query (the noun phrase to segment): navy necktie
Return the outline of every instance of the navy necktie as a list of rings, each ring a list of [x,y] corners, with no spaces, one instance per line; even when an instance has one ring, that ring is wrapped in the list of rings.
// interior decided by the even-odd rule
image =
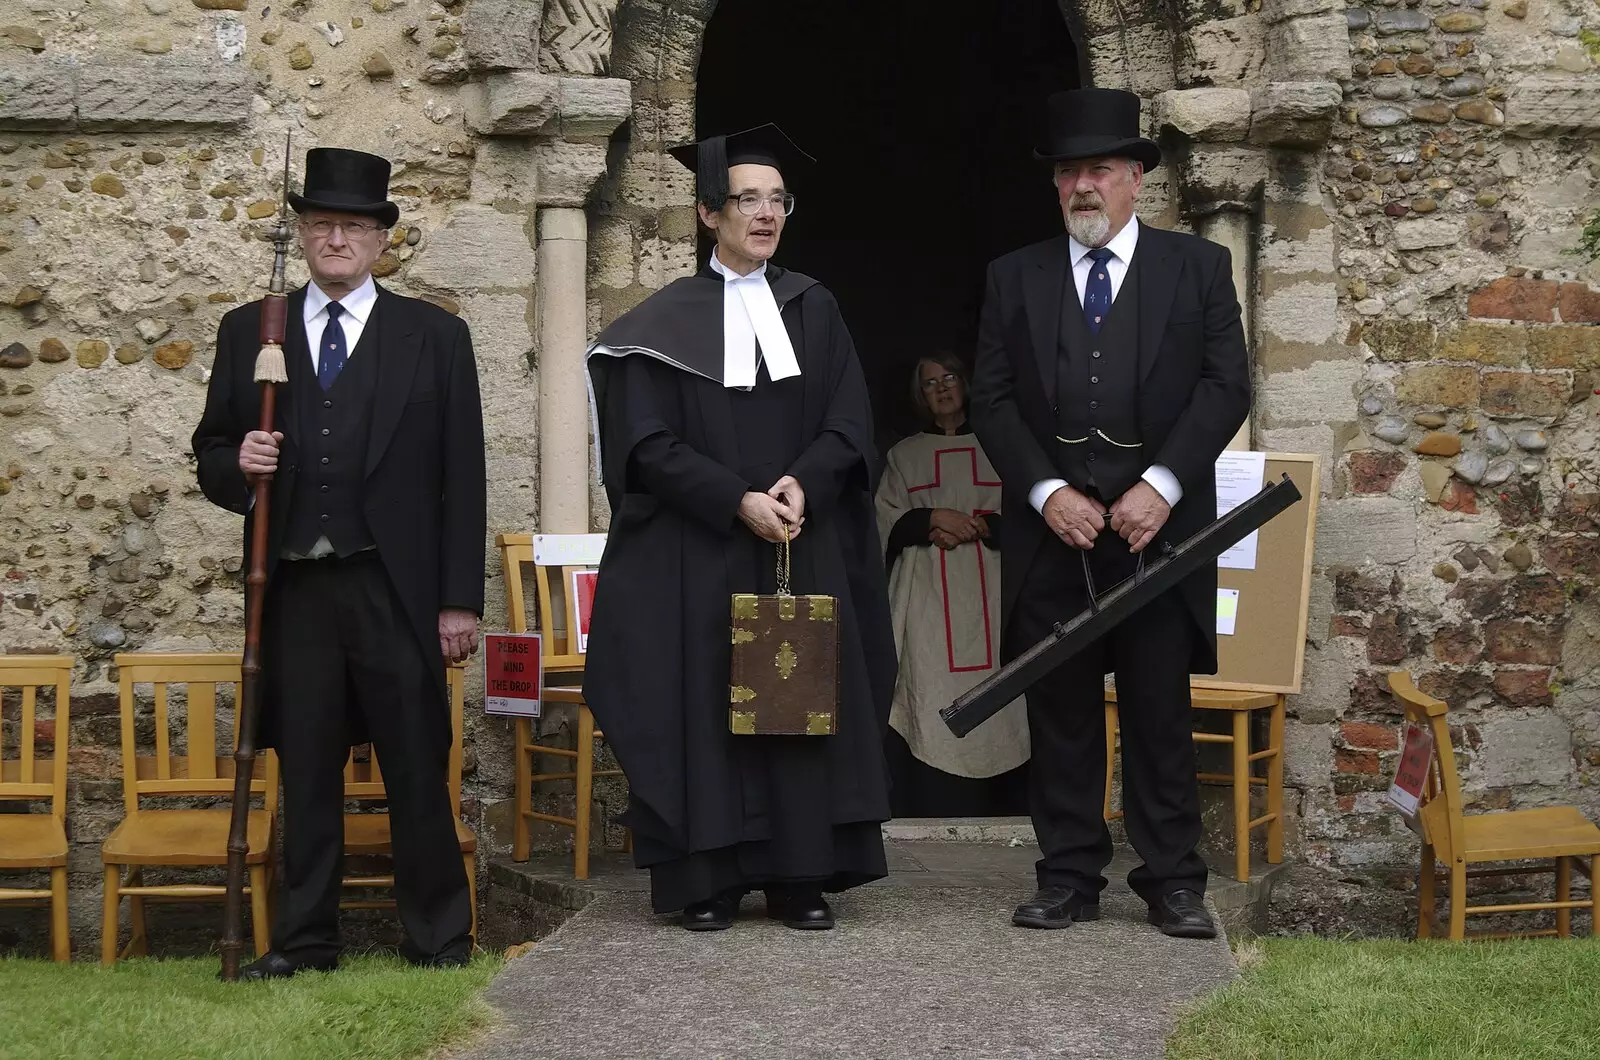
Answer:
[[[1092,333],[1098,334],[1104,318],[1108,313],[1112,303],[1112,290],[1107,262],[1115,255],[1107,248],[1102,247],[1090,251],[1091,266],[1085,287],[1083,307],[1086,323]]]
[[[344,310],[336,300],[327,304],[328,320],[321,339],[322,343],[318,363],[318,381],[323,390],[330,389],[347,360],[346,338],[338,319]]]

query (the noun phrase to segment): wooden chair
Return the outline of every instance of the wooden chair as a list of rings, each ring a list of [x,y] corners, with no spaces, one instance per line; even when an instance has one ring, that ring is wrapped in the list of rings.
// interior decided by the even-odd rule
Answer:
[[[564,703],[577,707],[577,737],[573,748],[536,743],[533,719],[515,718],[515,812],[512,859],[524,863],[531,855],[530,821],[539,820],[574,828],[574,878],[588,879],[593,778],[623,775],[619,769],[595,770],[595,743],[603,739],[579,688],[587,656],[578,650],[577,609],[571,574],[597,566],[604,547],[604,535],[546,535],[504,534],[497,536],[507,594],[509,631],[516,633],[529,631],[521,568],[525,562],[534,565],[544,673],[543,704]],[[569,780],[576,784],[574,818],[533,810],[533,788],[536,783]],[[572,771],[534,773],[536,758],[544,754],[574,761]]]
[[[1242,882],[1250,879],[1250,835],[1254,829],[1266,826],[1266,859],[1271,864],[1282,863],[1284,836],[1283,788],[1285,695],[1210,688],[1197,684],[1191,687],[1191,709],[1230,713],[1232,720],[1230,733],[1194,732],[1194,742],[1226,745],[1231,748],[1231,770],[1226,773],[1198,773],[1200,782],[1223,783],[1231,785],[1237,879]],[[1106,804],[1107,819],[1111,819],[1110,802],[1110,778],[1116,757],[1118,727],[1115,689],[1106,689],[1107,773]],[[1250,744],[1250,719],[1255,711],[1269,711],[1269,735],[1266,747],[1252,751]],[[1250,791],[1255,786],[1266,788],[1267,811],[1259,817],[1250,817]],[[1265,776],[1256,776],[1252,768],[1257,761],[1267,762]]]
[[[448,665],[446,671],[450,703],[452,740],[448,760],[448,778],[452,815],[467,876],[472,907],[472,933],[475,942],[478,935],[476,880],[476,836],[460,819],[462,780],[464,707],[464,668],[458,665]],[[392,857],[392,827],[389,812],[345,813],[344,824],[344,852],[346,856],[373,856]],[[386,799],[386,792],[376,751],[374,747],[364,761],[353,754],[345,766],[345,799],[361,801]],[[345,876],[342,881],[343,888],[362,890],[394,888],[394,875]],[[341,908],[395,908],[394,899],[348,898],[341,901]]]
[[[47,801],[47,812],[0,813],[0,870],[49,871],[49,889],[0,887],[0,903],[35,905],[48,903],[51,911],[52,957],[57,961],[71,961],[67,882],[68,844],[65,828],[67,755],[69,736],[70,675],[73,662],[71,656],[0,656],[0,722],[4,722],[8,690],[16,689],[20,708],[15,757],[7,755],[4,739],[0,739],[0,803],[21,804],[25,812],[34,802]],[[41,723],[36,717],[40,689],[54,690],[54,720]],[[48,757],[35,757],[42,730],[52,733],[44,738],[53,746]]]
[[[1448,937],[1453,940],[1466,939],[1465,920],[1468,915],[1546,910],[1555,911],[1555,929],[1476,935],[1470,937],[1571,936],[1571,910],[1585,909],[1591,912],[1591,935],[1594,931],[1595,895],[1600,892],[1600,829],[1573,806],[1557,806],[1465,816],[1445,703],[1419,691],[1408,672],[1391,672],[1388,676],[1389,689],[1404,706],[1406,720],[1432,733],[1433,752],[1418,817],[1422,832],[1417,938],[1428,938],[1434,933],[1437,859],[1447,864],[1450,910]],[[1467,902],[1467,881],[1472,878],[1540,874],[1555,875],[1555,901],[1519,902],[1472,906]],[[1585,900],[1573,900],[1570,889],[1572,864],[1587,856],[1591,895]],[[1540,861],[1548,864],[1494,869],[1470,869],[1474,863]]]
[[[146,901],[222,900],[226,890],[223,885],[192,883],[151,886],[143,882],[146,867],[225,867],[231,809],[216,802],[230,800],[234,785],[233,750],[237,743],[237,714],[226,752],[217,750],[216,713],[218,686],[241,682],[241,656],[236,653],[181,654],[119,653],[114,660],[119,670],[121,741],[126,817],[102,844],[104,874],[102,964],[116,962],[120,897],[128,895],[133,924],[130,942],[120,955],[148,954],[144,906]],[[257,757],[249,790],[262,798],[262,807],[248,812],[248,893],[256,954],[269,950],[269,896],[273,829],[278,795],[278,761],[271,751],[262,751]],[[147,753],[137,744],[136,685],[154,686],[153,751]],[[203,809],[144,808],[142,799],[203,799],[211,805]],[[183,685],[185,706],[182,724],[175,724],[171,687]],[[176,728],[185,743],[181,751],[173,745]]]

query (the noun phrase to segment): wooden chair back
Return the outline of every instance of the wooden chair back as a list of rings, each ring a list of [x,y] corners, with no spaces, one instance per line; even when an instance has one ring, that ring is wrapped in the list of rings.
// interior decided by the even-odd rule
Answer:
[[[448,779],[453,815],[459,817],[461,802],[463,757],[464,699],[464,665],[446,665],[446,672],[452,736],[448,762]],[[375,745],[368,744],[364,754],[358,757],[354,748],[344,770],[344,797],[353,800],[379,800],[387,798]]]
[[[232,754],[238,742],[238,702],[242,677],[240,653],[120,653],[114,657],[118,669],[124,791],[127,814],[137,814],[141,797],[174,796],[232,796],[236,768]],[[250,790],[263,798],[267,813],[275,814],[278,792],[277,757],[270,751],[261,751],[255,759]],[[217,731],[219,687],[232,685],[235,707],[232,731],[224,749],[219,749]],[[144,684],[153,688],[153,741],[140,746],[136,689]],[[182,687],[182,696],[173,697],[174,685]]]
[[[1463,848],[1464,832],[1462,796],[1449,729],[1447,704],[1418,690],[1410,673],[1396,671],[1388,674],[1388,684],[1392,693],[1403,705],[1407,722],[1425,730],[1432,736],[1432,756],[1418,814],[1425,840],[1433,846],[1442,860],[1451,861]]]
[[[586,664],[586,653],[579,651],[577,619],[578,603],[573,582],[573,573],[597,569],[607,540],[605,534],[576,534],[554,535],[502,534],[497,537],[508,601],[508,624],[511,633],[529,632],[529,622],[521,566],[526,563],[535,566],[536,602],[544,670],[547,674],[580,671]]]
[[[73,659],[69,656],[0,656],[0,801],[30,803],[48,800],[50,814],[65,825],[67,754],[70,713],[70,677]],[[39,718],[40,692],[49,690],[52,710],[50,719]],[[42,754],[39,747],[48,742],[50,751]]]

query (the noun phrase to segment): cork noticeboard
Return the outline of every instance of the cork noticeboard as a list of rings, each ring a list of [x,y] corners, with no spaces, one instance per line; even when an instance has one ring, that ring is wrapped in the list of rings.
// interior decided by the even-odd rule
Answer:
[[[1255,570],[1218,568],[1218,587],[1239,592],[1234,634],[1218,636],[1219,669],[1217,675],[1195,675],[1192,687],[1275,693],[1298,694],[1301,688],[1308,618],[1310,580],[1320,482],[1320,460],[1316,454],[1266,453],[1264,485],[1277,481],[1287,472],[1302,498],[1260,529]]]

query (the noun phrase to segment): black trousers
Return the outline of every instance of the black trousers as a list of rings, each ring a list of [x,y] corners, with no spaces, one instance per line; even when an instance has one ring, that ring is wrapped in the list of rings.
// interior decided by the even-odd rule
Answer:
[[[1196,756],[1191,734],[1188,662],[1196,626],[1176,590],[1164,593],[1030,689],[1026,697],[1032,748],[1029,803],[1042,858],[1036,864],[1038,886],[1068,886],[1095,896],[1107,885],[1102,872],[1112,858],[1112,842],[1103,814],[1105,775],[1104,674],[1115,673],[1122,741],[1124,819],[1131,844],[1144,862],[1127,877],[1131,887],[1148,901],[1180,888],[1204,892],[1208,869],[1196,850],[1201,833]],[[1045,542],[1018,599],[1007,636],[1009,654],[1014,656],[1089,605],[1081,552],[1065,543]],[[1107,527],[1098,535],[1089,556],[1096,589],[1101,593],[1134,573],[1137,561],[1125,542]]]
[[[319,960],[339,954],[338,908],[343,859],[343,773],[357,711],[382,766],[391,824],[396,900],[412,957],[470,953],[471,908],[467,881],[452,816],[447,779],[449,744],[448,708],[424,658],[375,550],[342,559],[305,560],[278,564],[264,628],[264,661],[272,680],[283,786],[284,874],[278,886],[272,948],[296,960]]]

